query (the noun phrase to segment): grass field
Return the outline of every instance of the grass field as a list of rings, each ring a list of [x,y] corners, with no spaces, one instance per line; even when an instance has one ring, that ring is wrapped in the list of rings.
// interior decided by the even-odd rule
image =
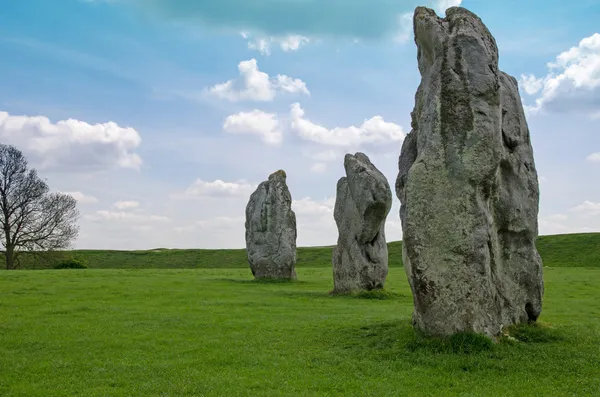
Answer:
[[[332,285],[330,268],[299,268],[299,283],[258,283],[251,280],[249,269],[203,269],[57,270],[0,272],[0,396],[423,396],[438,395],[473,396],[600,396],[600,268],[545,268],[546,293],[540,327],[525,327],[512,331],[520,342],[503,342],[491,347],[485,344],[424,340],[416,337],[410,324],[412,300],[403,269],[391,268],[385,294],[357,297],[332,297],[327,294]]]
[[[328,293],[332,288],[331,247],[298,249],[298,283],[261,283],[252,281],[244,250],[77,251],[73,255],[87,261],[91,270],[0,271],[0,396],[438,396],[600,396],[600,233],[541,237],[537,245],[544,260],[545,294],[540,326],[522,326],[509,331],[515,340],[505,338],[495,346],[478,337],[462,336],[447,340],[425,339],[415,334],[411,326],[412,299],[401,262],[401,243],[390,243],[390,271],[385,292],[353,297],[331,297]]]

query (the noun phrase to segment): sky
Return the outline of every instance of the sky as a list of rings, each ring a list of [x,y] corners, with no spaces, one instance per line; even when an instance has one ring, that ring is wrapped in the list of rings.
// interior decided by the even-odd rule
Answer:
[[[411,16],[418,4],[434,8],[441,17],[447,7],[461,5],[479,15],[495,37],[499,48],[501,69],[518,79],[530,132],[540,184],[540,235],[600,231],[600,3],[596,0],[509,0],[501,1],[467,0],[205,0],[6,0],[0,14],[0,142],[17,146],[54,190],[71,194],[78,200],[80,233],[74,247],[84,249],[214,248],[244,248],[244,210],[252,191],[274,171],[285,169],[297,218],[299,246],[332,245],[338,237],[333,215],[336,181],[344,175],[343,154],[363,151],[386,176],[393,191],[402,139],[410,130],[410,116],[419,79]],[[402,239],[396,195],[385,226],[388,242]]]

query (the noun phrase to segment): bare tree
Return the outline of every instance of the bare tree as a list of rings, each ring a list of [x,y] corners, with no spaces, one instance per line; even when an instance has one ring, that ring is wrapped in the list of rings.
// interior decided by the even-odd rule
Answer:
[[[0,144],[0,225],[1,229],[0,238],[5,249],[6,269],[18,269],[20,254],[25,251],[31,251],[38,252],[68,248],[78,234],[78,228],[76,222],[79,217],[75,199],[69,195],[60,193],[51,193],[46,182],[40,179],[35,169],[27,170],[28,163],[22,152],[12,146]]]

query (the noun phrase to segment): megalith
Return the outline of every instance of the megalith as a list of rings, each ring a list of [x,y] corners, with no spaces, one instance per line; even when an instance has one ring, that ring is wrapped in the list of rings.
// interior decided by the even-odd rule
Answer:
[[[296,279],[295,265],[296,261],[296,241],[297,235],[295,214],[291,207],[292,198],[286,182],[286,174],[282,169],[270,175],[267,181],[262,182],[251,195],[246,208],[245,235],[248,260],[252,273],[256,279]]]
[[[462,331],[482,333],[492,337],[498,335],[504,326],[536,320],[541,313],[543,291],[542,262],[535,245],[538,229],[539,186],[529,131],[515,78],[498,69],[498,51],[495,40],[478,16],[462,7],[448,8],[445,19],[439,18],[432,9],[417,7],[414,14],[414,31],[421,81],[416,94],[410,132],[403,143],[399,160],[399,173],[396,183],[396,193],[401,202],[400,216],[403,230],[403,261],[414,299],[413,325],[431,335],[448,335]]]
[[[338,229],[339,237],[332,256],[334,285],[334,293],[345,293],[363,290],[370,290],[383,288],[388,272],[388,251],[385,235],[385,220],[391,208],[392,200],[392,193],[386,177],[374,166],[364,153],[345,154],[344,165],[347,176],[338,180],[334,212],[334,218]]]

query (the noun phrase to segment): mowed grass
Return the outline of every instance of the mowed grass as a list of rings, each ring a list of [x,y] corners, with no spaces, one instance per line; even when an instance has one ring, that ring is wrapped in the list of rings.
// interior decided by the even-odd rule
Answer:
[[[77,250],[68,252],[63,256],[72,256],[82,259],[92,268],[117,269],[140,268],[244,268],[248,266],[247,262],[246,251],[242,249],[225,249],[221,250],[199,249],[159,249],[150,250],[130,251],[104,250]],[[543,236],[538,237],[537,246],[545,266],[554,267],[572,266],[577,267],[600,267],[600,233],[588,233],[586,234],[574,234]],[[299,247],[297,253],[297,267],[330,267],[333,247]],[[388,243],[389,251],[389,267],[402,267],[402,241]],[[52,263],[34,263],[25,259],[23,267],[28,268],[52,267]]]
[[[544,308],[539,327],[522,327],[512,331],[518,342],[504,341],[491,347],[474,338],[444,342],[416,337],[411,326],[412,300],[403,268],[391,267],[385,293],[354,297],[335,297],[327,295],[332,286],[331,268],[299,267],[297,283],[254,283],[248,269],[204,269],[56,270],[0,272],[0,396],[440,396],[599,396],[600,388],[600,268],[546,268]]]

